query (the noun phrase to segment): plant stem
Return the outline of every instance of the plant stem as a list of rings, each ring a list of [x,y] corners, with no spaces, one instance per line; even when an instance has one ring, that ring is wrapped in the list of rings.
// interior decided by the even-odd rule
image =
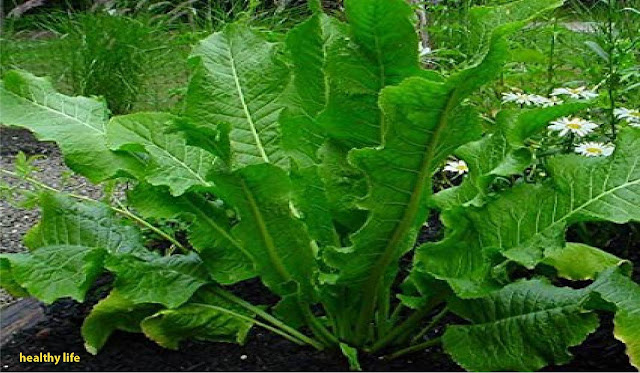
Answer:
[[[566,142],[565,147],[566,151],[571,152],[573,149],[574,142],[575,138],[575,134],[572,132],[570,132]]]
[[[608,62],[608,73],[607,86],[610,106],[609,111],[610,123],[612,131],[612,138],[615,140],[617,136],[615,110],[616,104],[615,85],[617,84],[615,74],[616,74],[614,56],[616,44],[616,38],[614,34],[613,25],[614,0],[608,0],[608,18],[607,31],[608,51],[609,55]]]
[[[391,354],[384,357],[387,360],[392,360],[401,356],[424,349],[437,345],[441,343],[441,337],[437,337],[428,341],[399,350]]]
[[[300,345],[304,345],[304,343],[298,339],[288,334],[282,330],[267,324],[248,316],[240,314],[231,310],[221,307],[213,305],[201,303],[194,303],[194,304],[214,309],[221,312],[229,314],[233,316],[253,323],[257,325],[275,333],[293,342]]]
[[[164,232],[138,216],[127,210],[126,207],[122,206],[120,202],[116,200],[116,203],[123,208],[119,208],[106,204],[111,210],[127,217],[139,223],[169,241],[183,252],[188,252],[188,250],[179,242],[168,234]],[[30,177],[20,175],[14,172],[2,169],[0,169],[0,172],[13,177],[24,180],[36,186],[46,190],[58,193],[63,193],[63,192]],[[100,202],[88,197],[74,194],[72,193],[65,193],[70,197],[90,202],[100,203]]]
[[[391,314],[390,319],[391,324],[394,325],[397,321],[404,306],[402,302],[399,302],[396,306]]]
[[[378,309],[376,314],[377,338],[379,338],[387,333],[388,329],[388,322],[390,307],[390,289],[385,289],[379,297],[378,300]]]
[[[539,159],[554,155],[561,153],[565,150],[558,148],[557,149],[553,149],[542,152],[536,155],[536,158]]]
[[[424,328],[411,340],[411,344],[414,344],[418,342],[424,335],[435,327],[442,319],[448,312],[448,308],[444,306],[444,309],[434,317],[430,323]]]
[[[110,206],[113,210],[129,217],[139,223],[150,229],[165,239],[171,242],[173,246],[178,248],[184,253],[188,253],[188,249],[187,249],[178,241],[173,237],[166,233],[158,229],[143,219],[132,213],[116,198],[114,201],[118,206],[117,208]]]
[[[373,345],[370,350],[371,352],[375,352],[387,346],[399,337],[403,336],[407,333],[413,331],[423,318],[428,315],[435,306],[440,303],[439,297],[437,297],[424,307],[414,313],[406,320],[401,324],[375,343]]]
[[[337,346],[340,342],[337,337],[330,332],[324,327],[310,310],[308,305],[304,304],[301,301],[300,306],[308,325],[311,329],[315,336],[324,341],[326,345],[330,345]]]
[[[312,346],[321,351],[324,347],[321,343],[305,335],[276,318],[263,310],[225,290],[221,288],[216,288],[215,292],[222,297],[254,313],[260,317],[290,334],[301,341]]]
[[[550,51],[549,56],[549,64],[547,74],[548,72],[548,83],[550,87],[553,87],[553,80],[555,72],[555,63],[554,59],[556,46],[556,44],[558,21],[557,16],[554,20],[554,26],[552,35]]]

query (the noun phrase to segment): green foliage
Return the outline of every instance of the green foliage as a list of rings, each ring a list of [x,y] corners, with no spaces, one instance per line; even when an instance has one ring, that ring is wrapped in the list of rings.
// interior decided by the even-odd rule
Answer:
[[[640,220],[640,131],[630,127],[619,132],[611,157],[588,158],[577,155],[547,155],[541,163],[529,140],[541,134],[549,121],[586,108],[580,103],[542,109],[501,111],[492,130],[483,134],[478,112],[469,99],[485,85],[499,77],[509,56],[508,38],[537,15],[560,6],[562,1],[519,1],[470,11],[470,22],[479,31],[469,67],[445,78],[420,66],[411,9],[403,0],[350,0],[345,3],[347,23],[321,14],[315,3],[313,15],[279,42],[238,22],[200,42],[189,61],[193,72],[182,111],[174,113],[140,113],[108,119],[103,101],[68,97],[55,92],[45,80],[17,70],[4,76],[0,122],[31,129],[40,137],[57,141],[73,170],[98,182],[122,177],[136,185],[127,195],[127,206],[75,200],[70,196],[42,192],[40,199],[44,220],[25,238],[31,253],[1,256],[2,286],[17,293],[26,291],[49,302],[66,295],[82,301],[93,280],[104,270],[116,275],[111,294],[97,305],[82,327],[88,350],[95,353],[114,330],[141,331],[164,347],[177,348],[184,338],[242,343],[252,325],[262,326],[296,343],[341,350],[354,369],[358,369],[357,352],[403,347],[391,357],[422,348],[416,343],[448,311],[467,321],[448,326],[442,340],[445,350],[467,370],[533,370],[571,360],[568,348],[581,343],[598,325],[597,311],[615,311],[616,335],[626,343],[633,363],[638,360],[637,285],[627,277],[629,264],[596,248],[564,241],[566,230],[574,223],[606,221],[621,223]],[[416,247],[412,266],[399,294],[393,293],[401,256],[411,251],[421,225],[432,209],[439,211],[446,229],[443,240]],[[149,222],[156,219],[172,219],[187,228],[178,252],[145,249],[136,223],[178,241]],[[223,287],[256,276],[281,300],[270,310],[249,304],[228,292]],[[455,154],[467,161],[472,172],[459,186],[434,194],[432,179],[444,161]],[[595,279],[593,284],[578,290],[556,286],[544,278],[550,266],[567,279]],[[421,331],[423,320],[440,306],[446,309]],[[547,177],[530,177],[529,168],[544,165]],[[528,270],[532,279],[517,280],[521,273]],[[306,325],[313,337],[295,329]],[[576,257],[586,259],[585,265],[575,266]],[[412,310],[407,318],[402,306]]]
[[[18,126],[28,126],[40,140],[56,141],[65,155],[65,162],[73,170],[96,182],[104,180],[115,175],[119,169],[133,170],[142,166],[132,154],[121,154],[110,151],[106,142],[106,130],[108,118],[108,110],[105,102],[99,99],[80,97],[70,97],[57,93],[49,81],[35,76],[14,71],[10,71],[4,75],[0,92],[0,107],[2,123]]]
[[[76,14],[70,17],[64,16],[59,17],[48,26],[62,38],[59,44],[58,57],[67,69],[66,74],[69,83],[74,93],[86,96],[94,95],[104,97],[110,110],[118,115],[131,110],[141,92],[150,72],[148,68],[152,61],[166,52],[171,39],[158,37],[164,30],[143,17],[133,18],[113,16],[106,13],[97,13],[93,14]]]
[[[561,364],[568,362],[572,357],[567,348],[581,343],[598,325],[598,317],[586,309],[585,304],[588,299],[589,292],[556,287],[539,280],[532,280],[514,283],[486,297],[470,300],[456,300],[449,304],[453,312],[470,321],[473,325],[455,326],[449,327],[444,336],[444,346],[465,369],[474,370],[481,366],[483,370],[500,371],[526,371],[537,370],[550,363]]]

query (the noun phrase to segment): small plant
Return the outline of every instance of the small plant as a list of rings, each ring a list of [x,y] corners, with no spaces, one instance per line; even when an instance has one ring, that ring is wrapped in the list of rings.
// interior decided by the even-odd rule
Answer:
[[[633,365],[640,364],[640,287],[629,278],[631,264],[595,247],[565,240],[565,231],[574,223],[607,221],[621,223],[640,220],[640,131],[631,125],[620,130],[613,144],[585,144],[547,154],[530,142],[556,120],[559,129],[578,130],[566,119],[589,106],[585,102],[553,103],[532,109],[501,110],[491,131],[483,134],[478,113],[467,99],[484,85],[499,77],[510,51],[507,38],[540,13],[560,6],[563,1],[527,0],[469,11],[480,51],[470,67],[448,77],[421,68],[411,9],[404,0],[349,0],[345,2],[346,23],[322,14],[318,0],[311,2],[314,15],[289,32],[282,43],[240,24],[232,24],[199,43],[191,56],[192,76],[181,113],[138,113],[110,118],[102,100],[61,95],[45,80],[17,70],[5,74],[1,90],[0,122],[32,129],[41,139],[57,141],[71,169],[97,183],[122,178],[135,184],[124,202],[113,195],[109,203],[82,200],[38,185],[42,220],[24,239],[31,252],[0,256],[2,286],[15,294],[30,294],[48,303],[67,296],[80,301],[103,270],[116,275],[111,293],[96,305],[81,327],[88,351],[96,353],[115,329],[141,332],[164,347],[176,349],[184,338],[243,343],[251,327],[263,327],[296,343],[342,351],[354,369],[358,369],[357,352],[384,353],[391,358],[439,344],[464,368],[472,370],[533,370],[570,361],[569,347],[580,344],[598,325],[597,311],[615,312],[615,337],[625,342]],[[270,310],[241,299],[225,287],[257,276],[281,300]],[[417,233],[432,209],[438,211],[446,229],[443,240],[414,247]],[[432,178],[444,164],[462,183],[434,194]],[[188,243],[152,222],[171,220],[185,225]],[[169,248],[144,246],[141,228],[169,241]],[[465,320],[448,325],[441,336],[432,332],[449,312]],[[593,280],[578,289],[558,286],[559,280]],[[413,263],[406,274],[398,259],[413,251]],[[395,280],[403,283],[396,294]]]
[[[100,12],[96,13],[61,15],[55,16],[47,23],[54,32],[59,35],[61,40],[55,44],[57,48],[56,58],[66,67],[65,76],[66,80],[75,94],[88,96],[93,95],[104,97],[110,110],[117,114],[127,113],[131,110],[141,92],[147,79],[152,72],[148,67],[166,51],[170,38],[157,36],[163,32],[161,27],[143,17],[132,18]]]
[[[637,2],[629,1],[599,0],[589,5],[574,1],[573,8],[582,18],[592,20],[594,36],[591,40],[585,42],[586,46],[591,50],[599,63],[594,64],[590,71],[607,93],[607,99],[605,108],[612,133],[615,137],[618,121],[614,112],[618,106],[627,101],[629,97],[637,96],[640,81],[638,77],[639,63],[638,45],[640,45],[640,31],[638,31],[638,23],[640,19],[640,11],[632,6],[637,6]]]

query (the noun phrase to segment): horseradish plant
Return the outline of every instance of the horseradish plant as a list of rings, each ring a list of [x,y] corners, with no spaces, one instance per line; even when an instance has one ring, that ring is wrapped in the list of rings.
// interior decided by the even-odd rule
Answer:
[[[420,66],[412,11],[404,0],[346,0],[346,23],[322,14],[318,1],[311,2],[314,14],[281,40],[235,23],[199,43],[191,56],[192,76],[182,107],[174,113],[139,113],[109,118],[104,102],[96,98],[68,97],[55,92],[48,81],[20,71],[7,72],[1,85],[1,123],[31,129],[40,139],[57,141],[70,168],[93,181],[127,180],[131,187],[124,202],[112,196],[108,204],[55,192],[34,180],[43,219],[24,238],[30,252],[0,256],[2,286],[17,295],[29,294],[49,303],[66,296],[82,302],[96,278],[106,270],[116,276],[110,294],[95,306],[81,327],[88,351],[96,353],[114,330],[138,331],[167,348],[177,348],[185,338],[243,343],[252,327],[263,327],[296,343],[341,350],[357,369],[357,352],[386,353],[393,357],[439,344],[463,367],[472,370],[533,370],[571,360],[568,347],[580,344],[598,325],[597,310],[615,312],[615,336],[625,343],[633,364],[640,365],[640,287],[629,278],[630,263],[586,244],[565,242],[565,230],[574,223],[591,221],[640,222],[640,129],[620,129],[611,156],[589,158],[576,154],[550,155],[541,162],[533,157],[526,140],[543,132],[550,121],[585,108],[582,104],[567,104],[545,108],[500,112],[495,125],[484,135],[476,112],[466,98],[499,75],[508,55],[508,38],[537,14],[560,6],[563,1],[527,0],[473,10],[472,19],[477,56],[466,69],[445,78]],[[460,186],[433,194],[432,176],[453,152],[468,163],[471,171]],[[399,259],[412,250],[418,233],[430,210],[438,210],[446,228],[444,239],[415,247],[408,275],[400,270]],[[241,300],[227,286],[256,277],[281,300],[270,309]],[[151,223],[169,219],[187,223],[187,243]],[[165,251],[145,248],[140,228],[164,237],[172,246]],[[459,316],[445,330],[440,337],[428,331],[449,313]],[[546,178],[532,178],[524,172],[535,162],[545,167]],[[558,279],[593,281],[579,289],[558,286]],[[496,179],[514,181],[508,186],[496,187]]]

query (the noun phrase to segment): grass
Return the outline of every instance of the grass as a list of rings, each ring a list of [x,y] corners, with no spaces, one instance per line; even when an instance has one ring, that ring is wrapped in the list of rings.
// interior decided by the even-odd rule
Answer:
[[[292,3],[285,7],[279,7],[271,2],[258,2],[254,0],[196,1],[167,2],[158,0],[119,0],[111,10],[120,16],[106,16],[107,12],[42,14],[7,22],[1,44],[0,71],[10,68],[21,68],[39,75],[51,76],[59,90],[72,94],[95,94],[105,96],[114,113],[147,110],[168,110],[180,97],[188,78],[186,59],[193,43],[236,19],[245,19],[254,25],[273,32],[275,39],[309,14],[304,2]],[[488,112],[495,107],[501,92],[516,87],[539,94],[547,93],[554,87],[568,84],[593,86],[607,81],[607,66],[589,43],[604,44],[601,33],[578,33],[567,30],[562,24],[575,21],[606,22],[610,16],[604,0],[592,0],[586,8],[583,1],[571,0],[572,4],[540,21],[537,27],[523,31],[512,43],[513,57],[509,70],[498,85],[488,88],[477,100]],[[428,2],[429,32],[434,53],[430,55],[430,66],[448,74],[464,65],[474,47],[469,45],[468,10],[472,5],[492,5],[509,2],[505,0],[444,0],[436,4]],[[640,73],[637,44],[619,65],[625,65],[619,71],[620,93],[616,100],[631,107],[640,107]],[[620,39],[638,40],[640,15],[627,11],[616,14],[615,24],[621,31]],[[640,0],[620,1],[626,7],[637,7]]]
[[[240,19],[274,33],[274,37],[278,37],[305,17],[309,13],[304,3],[282,7],[247,0],[207,1],[184,1],[176,4],[163,1],[146,0],[138,1],[120,0],[115,8],[86,12],[72,12],[52,11],[7,21],[0,42],[0,73],[15,68],[27,70],[37,75],[50,77],[57,89],[67,94],[104,96],[112,112],[119,114],[128,112],[170,110],[180,98],[188,79],[187,57],[194,43],[228,23]]]
[[[0,62],[0,71],[17,68],[29,71],[37,75],[50,77],[58,89],[67,94],[104,96],[114,113],[124,113],[132,111],[165,109],[173,103],[172,91],[184,85],[187,79],[186,57],[190,47],[170,35],[137,19],[104,15],[80,15],[71,17],[59,16],[51,17],[35,31],[22,31],[4,36],[2,40],[2,58]]]

